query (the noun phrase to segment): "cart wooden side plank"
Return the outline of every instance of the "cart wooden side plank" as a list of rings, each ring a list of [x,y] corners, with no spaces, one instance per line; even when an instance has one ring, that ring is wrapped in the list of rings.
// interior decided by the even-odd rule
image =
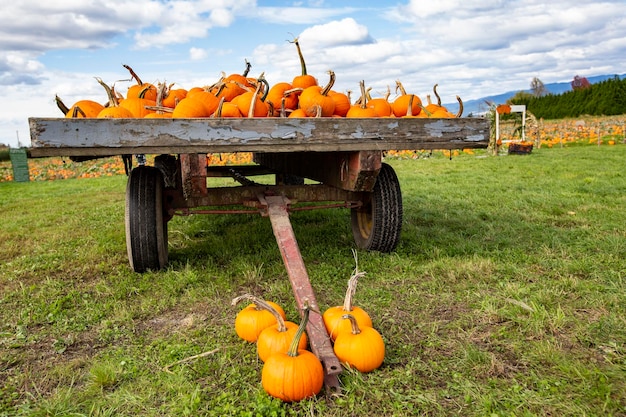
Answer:
[[[486,148],[489,141],[489,121],[481,118],[438,119],[406,118],[375,119],[316,118],[188,119],[94,119],[30,118],[31,156],[57,156],[116,155],[137,153],[156,154],[208,153],[223,152],[268,152],[400,150]]]

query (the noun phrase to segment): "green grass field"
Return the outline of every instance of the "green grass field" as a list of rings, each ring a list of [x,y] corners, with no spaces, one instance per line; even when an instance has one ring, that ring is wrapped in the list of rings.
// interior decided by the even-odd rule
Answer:
[[[282,304],[290,320],[299,321],[294,298],[268,219],[255,215],[175,217],[169,224],[170,266],[164,271],[139,274],[131,272],[126,255],[124,232],[125,176],[22,183],[0,182],[0,416],[383,416],[626,416],[626,172],[626,145],[539,149],[526,156],[461,155],[450,160],[440,155],[416,160],[388,160],[401,180],[405,214],[401,243],[393,254],[358,252],[359,269],[366,272],[357,289],[356,304],[368,310],[388,349],[383,367],[366,375],[346,368],[340,376],[343,394],[288,404],[269,398],[260,385],[261,366],[254,346],[237,338],[232,324],[240,307],[229,306],[232,298],[247,291]],[[335,209],[292,214],[292,223],[320,306],[341,305],[346,283],[355,266],[348,210]],[[206,351],[204,357],[183,361]]]

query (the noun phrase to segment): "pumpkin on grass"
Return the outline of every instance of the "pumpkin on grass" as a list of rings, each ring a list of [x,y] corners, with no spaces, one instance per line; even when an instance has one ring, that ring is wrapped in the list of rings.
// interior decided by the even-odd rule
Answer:
[[[373,327],[371,318],[367,312],[361,308],[352,304],[353,299],[359,278],[365,275],[365,272],[358,272],[358,264],[353,274],[348,281],[347,289],[343,305],[328,308],[322,315],[323,321],[327,331],[332,340],[335,340],[338,334],[343,331],[350,331],[351,327],[350,323],[342,318],[344,314],[350,314],[354,316],[360,326]],[[355,258],[356,260],[356,251],[355,253]]]
[[[309,308],[305,306],[302,320],[296,334],[291,343],[287,353],[275,353],[268,358],[262,367],[262,385],[267,394],[286,402],[292,402],[315,396],[321,391],[324,381],[324,372],[322,364],[315,354],[309,351],[298,348],[300,339],[304,333],[309,318]]]
[[[269,311],[274,317],[277,323],[262,330],[257,339],[257,352],[260,359],[264,362],[273,354],[278,353],[287,353],[292,342],[296,335],[299,326],[293,322],[284,319],[277,310],[263,300],[255,300],[255,305]],[[298,349],[306,349],[308,341],[305,333],[299,339]]]
[[[366,373],[376,369],[382,365],[385,355],[385,347],[383,339],[379,332],[371,327],[359,326],[355,318],[350,314],[342,315],[342,320],[350,321],[351,331],[347,332],[345,331],[340,333],[335,340],[333,348],[336,355],[340,362],[345,363],[349,366],[355,368],[361,372]]]
[[[239,337],[249,342],[256,342],[260,333],[266,328],[276,324],[276,320],[272,313],[254,303],[260,299],[250,294],[244,294],[233,299],[231,303],[233,306],[246,299],[253,302],[238,313],[235,320],[235,331]],[[274,302],[265,300],[265,302],[273,307],[280,315],[284,320],[286,317],[284,309]]]

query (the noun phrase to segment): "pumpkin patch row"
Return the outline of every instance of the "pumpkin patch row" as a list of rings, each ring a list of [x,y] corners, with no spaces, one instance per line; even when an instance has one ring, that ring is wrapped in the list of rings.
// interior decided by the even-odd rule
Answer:
[[[240,338],[251,343],[256,343],[258,357],[263,363],[261,381],[264,389],[269,395],[287,402],[299,401],[316,395],[321,391],[324,381],[324,372],[320,359],[307,349],[308,340],[305,331],[310,312],[309,306],[304,308],[300,325],[286,320],[284,309],[276,303],[248,294],[244,294],[232,300],[233,306],[246,299],[251,303],[239,311],[235,319],[235,331]],[[341,363],[365,373],[375,370],[383,363],[385,352],[384,342],[381,335],[372,326],[371,318],[363,309],[352,304],[358,278],[365,273],[355,273],[348,282],[348,287],[343,305],[328,308],[322,315],[325,326],[332,340],[335,354]]]
[[[432,103],[428,95],[428,104],[424,106],[419,96],[406,92],[401,82],[396,80],[397,99],[389,100],[390,90],[385,97],[372,98],[363,80],[359,84],[360,96],[353,103],[349,94],[333,90],[336,75],[333,71],[329,71],[329,82],[324,86],[319,86],[316,78],[307,73],[306,66],[298,40],[292,41],[296,46],[301,65],[301,74],[296,76],[290,81],[279,82],[270,87],[263,74],[256,78],[249,77],[250,64],[246,61],[246,70],[241,74],[224,75],[213,85],[187,89],[173,88],[174,84],[159,83],[155,84],[143,82],[131,67],[124,65],[136,83],[128,88],[126,95],[120,93],[97,77],[96,79],[105,90],[107,99],[105,104],[90,100],[80,100],[68,108],[57,95],[56,104],[67,118],[195,118],[216,117],[220,118],[239,117],[344,117],[353,118],[394,117],[427,117],[444,118],[459,117],[462,113],[462,100],[457,96],[461,110],[454,116],[442,104],[434,86],[433,91],[437,98],[437,104]]]

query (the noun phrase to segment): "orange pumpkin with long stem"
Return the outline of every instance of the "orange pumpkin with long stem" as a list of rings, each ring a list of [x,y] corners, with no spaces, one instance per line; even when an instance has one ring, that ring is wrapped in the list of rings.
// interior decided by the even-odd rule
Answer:
[[[368,313],[360,307],[353,305],[353,299],[359,278],[365,275],[365,272],[358,272],[358,264],[348,282],[347,289],[343,305],[331,307],[324,311],[322,318],[327,331],[332,340],[335,340],[338,334],[343,331],[351,331],[351,326],[349,321],[341,319],[343,315],[350,314],[354,316],[360,326],[372,327],[372,321]],[[355,253],[355,258],[356,260],[356,251]]]
[[[304,89],[308,87],[318,85],[317,80],[313,76],[308,74],[305,61],[302,53],[298,38],[296,38],[290,42],[295,44],[297,49],[298,54],[301,66],[301,75],[295,76],[291,84],[292,84],[293,88],[300,88]]]
[[[235,331],[239,337],[249,342],[256,342],[260,333],[266,328],[275,324],[276,320],[272,313],[254,303],[260,299],[250,294],[244,294],[233,299],[230,304],[235,305],[245,299],[253,302],[238,313],[235,320]],[[277,304],[271,301],[264,301],[270,305],[285,319],[286,317],[284,310]]]
[[[308,117],[314,117],[321,110],[321,117],[329,117],[333,115],[335,108],[335,101],[328,95],[335,81],[335,74],[333,71],[329,71],[330,78],[328,83],[323,89],[319,86],[311,86],[304,89],[299,97],[299,107],[304,110]]]
[[[300,338],[304,333],[309,318],[309,308],[305,307],[300,325],[287,353],[276,353],[270,356],[265,362],[262,369],[261,380],[264,390],[271,396],[286,402],[292,402],[315,396],[321,391],[324,381],[324,369],[316,355],[309,351],[298,348]]]
[[[95,78],[105,90],[109,99],[108,106],[104,108],[98,113],[97,118],[134,118],[134,116],[127,108],[120,107],[117,99],[112,89],[105,83],[99,78]]]
[[[126,98],[133,98],[140,97],[150,100],[156,101],[157,91],[157,87],[150,83],[144,83],[130,66],[124,64],[123,67],[127,69],[130,73],[132,78],[136,81],[136,84],[129,87],[127,93]]]
[[[357,103],[359,104],[353,104],[345,116],[348,118],[369,118],[378,117],[374,109],[367,106],[367,97],[364,80],[363,79],[360,83],[361,96]]]
[[[246,92],[236,97],[236,104],[239,108],[240,112],[246,117],[267,117],[269,112],[268,105],[262,100],[266,97],[260,95],[261,90],[265,84],[262,82],[258,82],[255,90]],[[263,78],[263,74],[258,79],[260,80]]]
[[[297,333],[298,325],[293,322],[285,320],[276,309],[274,309],[271,305],[260,299],[256,299],[254,302],[256,306],[266,309],[276,318],[276,324],[268,327],[261,331],[256,342],[258,357],[264,362],[272,355],[276,353],[287,353],[291,344]],[[304,334],[299,338],[298,349],[306,349],[308,341],[305,333]]]

